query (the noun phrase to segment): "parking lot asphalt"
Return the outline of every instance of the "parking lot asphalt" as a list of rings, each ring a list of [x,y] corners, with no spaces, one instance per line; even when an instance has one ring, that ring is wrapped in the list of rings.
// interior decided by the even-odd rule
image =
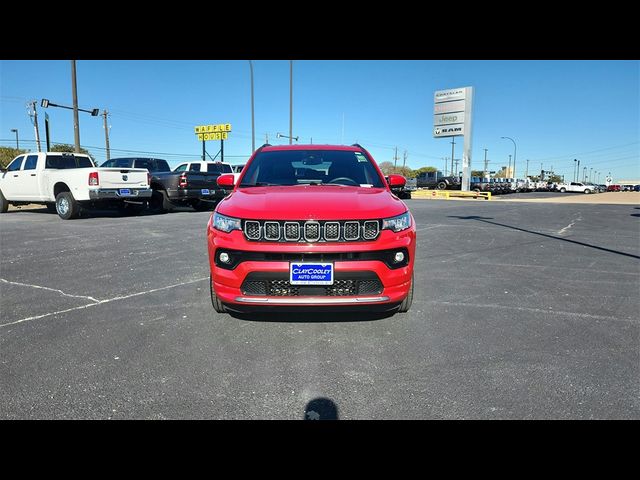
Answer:
[[[211,212],[189,212],[123,218],[109,212],[66,222],[42,209],[9,212],[0,216],[0,419],[58,419],[302,419],[308,417],[356,419],[640,419],[640,207],[631,205],[586,205],[542,203],[407,201],[417,226],[416,288],[411,312],[389,316],[363,313],[325,314],[223,315],[213,312],[209,297],[205,227]],[[319,398],[336,408],[317,407]]]

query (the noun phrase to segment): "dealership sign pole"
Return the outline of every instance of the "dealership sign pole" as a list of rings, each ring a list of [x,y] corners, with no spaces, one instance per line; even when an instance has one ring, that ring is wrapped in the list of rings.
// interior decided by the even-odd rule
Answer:
[[[470,183],[471,144],[472,120],[473,87],[465,87],[453,89],[436,91],[434,97],[434,127],[433,134],[434,138],[460,136],[464,136],[464,140],[462,164],[463,168],[462,185],[462,191],[469,191]]]

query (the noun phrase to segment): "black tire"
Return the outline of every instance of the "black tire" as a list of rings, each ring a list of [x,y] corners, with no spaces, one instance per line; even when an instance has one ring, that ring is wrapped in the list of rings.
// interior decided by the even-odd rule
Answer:
[[[149,203],[150,209],[156,212],[161,213],[165,213],[173,210],[173,205],[169,199],[167,194],[165,190],[153,190],[151,199]]]
[[[447,188],[447,186],[446,182],[442,181],[437,184],[436,188],[440,190],[443,190]]]
[[[72,192],[60,192],[56,197],[56,201],[55,206],[59,217],[65,220],[76,218],[78,217],[80,210],[80,206],[71,193]]]
[[[0,213],[6,213],[8,210],[9,204],[5,197],[4,196],[0,190]]]
[[[45,205],[47,209],[48,213],[57,213],[56,206],[56,205],[57,204],[48,202]]]
[[[566,192],[566,188],[561,188],[560,191],[561,193],[565,193]]]
[[[212,305],[214,309],[217,313],[227,313],[227,309],[224,305],[216,295],[213,289],[213,286],[211,276],[210,277],[209,281],[210,287],[210,292]]]
[[[414,275],[412,274],[411,284],[408,295],[407,296],[402,302],[398,308],[397,312],[400,313],[407,313],[409,310],[412,304],[414,288]]]
[[[585,189],[584,192],[584,194],[588,194],[592,192],[588,189]]]

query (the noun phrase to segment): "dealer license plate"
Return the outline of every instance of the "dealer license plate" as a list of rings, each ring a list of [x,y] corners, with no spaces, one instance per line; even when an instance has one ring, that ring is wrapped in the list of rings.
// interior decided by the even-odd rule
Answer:
[[[202,196],[203,195],[209,195],[210,193],[209,189],[201,189]]]
[[[131,190],[129,189],[120,189],[119,192],[120,195],[123,196],[130,196],[131,194]]]
[[[290,283],[293,285],[333,285],[334,281],[334,265],[331,263],[290,263]]]

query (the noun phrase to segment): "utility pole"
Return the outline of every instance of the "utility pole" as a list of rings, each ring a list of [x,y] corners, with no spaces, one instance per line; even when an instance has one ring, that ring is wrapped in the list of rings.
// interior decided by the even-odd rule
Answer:
[[[444,163],[444,175],[447,176],[447,169],[448,159],[447,157],[443,157]]]
[[[80,137],[79,130],[78,107],[77,91],[76,68],[76,61],[71,59],[72,85],[73,108],[74,124],[75,153],[80,153]]]
[[[529,159],[527,159],[526,162],[527,162],[526,165],[526,170],[525,179],[528,178],[528,169]]]
[[[29,110],[29,115],[32,121],[34,126],[37,146],[38,152],[42,151],[41,150],[41,146],[39,133],[38,118],[37,120],[36,100],[30,101],[27,105],[33,109],[33,118],[31,118],[32,117],[31,110]]]
[[[406,161],[408,154],[408,153],[405,149],[403,156],[403,172],[406,166]]]
[[[395,147],[394,164],[394,174],[397,167],[397,159],[398,161],[397,152],[397,146]]]
[[[455,159],[455,165],[454,176],[458,176],[459,172],[458,169],[458,165],[459,159]]]
[[[265,133],[265,143],[268,144],[269,142],[269,140],[268,133]]]
[[[452,137],[452,142],[451,140],[452,148],[451,167],[451,169],[450,174],[453,175],[453,171],[454,165],[453,166],[454,160],[454,153],[455,141],[455,137]]]
[[[509,158],[509,160],[507,172],[508,177],[506,178],[511,178],[511,160],[512,156],[510,153]]]
[[[580,164],[580,160],[578,160],[577,163],[576,177],[575,182],[578,182],[579,178]]]
[[[107,109],[103,110],[104,126],[105,133],[106,153],[106,157],[107,161],[110,160],[110,151],[109,138],[109,134],[108,130],[109,130],[107,119],[108,113]]]
[[[486,148],[484,148],[485,156],[484,160],[484,164],[483,177],[486,178],[487,176],[488,162],[487,157],[487,153],[488,149]]]
[[[294,61],[290,60],[290,116],[289,137],[289,143],[291,146],[293,138],[292,133],[292,110],[293,112],[292,105],[293,97],[292,90],[293,68],[293,62]]]

